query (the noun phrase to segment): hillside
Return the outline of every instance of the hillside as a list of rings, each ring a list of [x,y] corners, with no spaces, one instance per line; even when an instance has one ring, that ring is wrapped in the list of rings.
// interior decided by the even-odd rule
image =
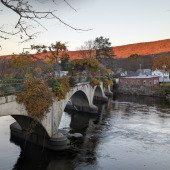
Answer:
[[[150,42],[146,42],[133,44],[118,46],[112,47],[113,50],[115,55],[115,58],[126,58],[130,56],[132,54],[136,54],[144,56],[152,55],[153,54],[157,54],[166,53],[170,52],[170,39],[165,39],[167,40],[162,40]],[[90,56],[89,55],[89,50],[81,52],[79,51],[69,51],[67,52],[70,57],[71,60],[77,59]],[[50,58],[51,54],[52,53],[48,52],[46,53],[36,54],[35,56],[40,59],[45,60],[43,59],[47,58],[45,59]],[[0,56],[1,60],[3,58],[9,59],[14,56],[9,55],[7,56]],[[90,52],[94,54],[91,55],[95,55],[95,52]]]
[[[126,58],[130,56],[132,54],[136,54],[144,56],[155,54],[158,54],[170,52],[170,39],[165,39],[167,40],[162,40],[151,42],[147,42],[132,44],[127,45],[119,46],[112,47],[114,54],[115,54],[115,58]],[[84,57],[82,56],[86,57],[89,56],[89,52],[87,51],[82,52],[78,51],[68,51],[68,53],[70,57],[70,59],[78,59]],[[95,55],[95,52],[92,54]]]
[[[170,39],[165,39],[167,40],[162,40],[150,42],[145,42],[141,43],[131,44],[119,46],[112,47],[113,51],[115,55],[115,58],[126,58],[133,54],[136,54],[144,56],[155,54],[158,54],[170,52]],[[88,51],[84,51],[83,53],[78,51],[69,51],[68,53],[71,59],[73,59],[82,58],[82,54],[84,54],[84,56],[88,56]],[[95,53],[94,54],[95,56]]]
[[[116,56],[116,58],[126,58],[130,56],[132,54],[146,55],[157,54],[161,53],[170,52],[170,39],[168,39],[164,40],[156,41],[152,42],[148,42],[133,44],[126,45],[113,47],[113,50]]]

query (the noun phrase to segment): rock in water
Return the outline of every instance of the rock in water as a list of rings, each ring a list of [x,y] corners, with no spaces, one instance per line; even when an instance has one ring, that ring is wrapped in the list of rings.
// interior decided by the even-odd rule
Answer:
[[[71,139],[75,139],[82,138],[84,136],[80,133],[76,133],[72,134],[68,134],[68,138]]]

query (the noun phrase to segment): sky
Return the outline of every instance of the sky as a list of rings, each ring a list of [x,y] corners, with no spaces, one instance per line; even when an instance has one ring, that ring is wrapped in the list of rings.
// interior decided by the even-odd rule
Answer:
[[[48,10],[50,9],[57,10],[56,14],[63,20],[67,23],[76,28],[87,29],[93,29],[90,31],[76,31],[67,27],[56,20],[42,20],[41,24],[47,29],[45,29],[39,26],[33,24],[34,28],[29,31],[35,31],[40,32],[36,38],[26,43],[20,43],[21,41],[19,37],[15,36],[12,37],[8,40],[4,40],[0,39],[0,45],[3,47],[0,51],[0,55],[3,55],[15,53],[22,53],[23,48],[27,48],[34,44],[39,45],[43,44],[48,45],[57,41],[61,41],[67,43],[68,49],[71,50],[75,50],[82,45],[86,41],[93,39],[99,36],[108,37],[113,46],[116,46],[135,43],[152,41],[170,38],[170,0],[67,0],[76,10],[71,9],[63,0],[56,0],[56,4],[51,4],[50,1],[51,0],[45,1],[38,6],[35,5],[37,10]],[[7,30],[12,29],[16,23],[18,16],[8,9],[3,7],[0,2],[0,8],[4,11],[0,11],[0,25]]]

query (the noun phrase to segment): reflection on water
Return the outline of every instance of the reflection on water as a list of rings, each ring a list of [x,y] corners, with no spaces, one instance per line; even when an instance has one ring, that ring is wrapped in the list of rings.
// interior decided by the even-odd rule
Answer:
[[[138,97],[120,96],[114,100],[110,100],[107,104],[95,103],[99,108],[99,115],[93,115],[85,113],[64,113],[61,122],[60,128],[64,128],[72,132],[78,132],[84,135],[83,140],[79,141],[80,140],[71,141],[72,145],[70,149],[64,152],[58,152],[60,153],[53,152],[31,145],[26,147],[22,146],[18,147],[16,144],[10,143],[9,125],[13,122],[13,119],[9,117],[0,118],[0,170],[4,170],[8,169],[19,170],[23,169],[26,170],[55,170],[59,169],[63,170],[82,169],[106,169],[111,170],[116,169],[125,169],[129,170],[138,169],[169,169],[170,165],[170,105],[159,99],[146,97]]]

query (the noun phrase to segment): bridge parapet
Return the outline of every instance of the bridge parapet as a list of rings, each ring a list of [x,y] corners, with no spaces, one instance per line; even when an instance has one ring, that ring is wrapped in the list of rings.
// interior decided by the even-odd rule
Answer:
[[[0,105],[3,104],[15,101],[16,97],[15,95],[8,95],[10,96],[6,96],[0,97]]]

